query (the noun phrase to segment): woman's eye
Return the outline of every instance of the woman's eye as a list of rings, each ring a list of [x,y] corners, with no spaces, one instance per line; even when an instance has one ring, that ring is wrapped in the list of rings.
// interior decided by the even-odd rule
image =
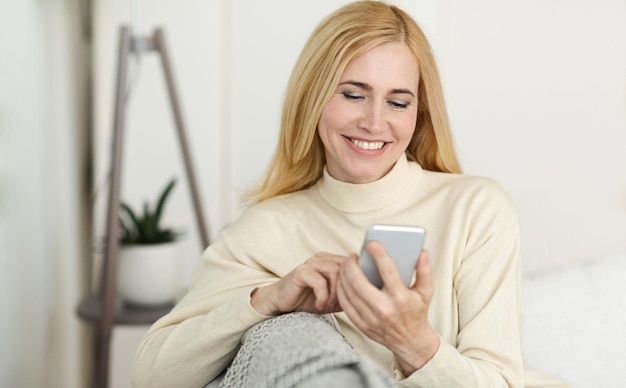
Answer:
[[[362,100],[364,97],[361,95],[344,92],[342,94],[345,99],[353,101]]]
[[[404,102],[390,100],[388,103],[392,108],[402,109],[406,109],[409,105],[408,103]]]

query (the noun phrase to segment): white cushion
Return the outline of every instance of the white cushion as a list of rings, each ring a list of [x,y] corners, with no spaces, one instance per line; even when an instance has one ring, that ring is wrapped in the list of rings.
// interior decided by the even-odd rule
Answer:
[[[626,386],[626,253],[561,268],[542,271],[524,275],[525,318],[524,323],[524,350],[527,364],[567,380],[577,387],[601,387],[605,388]]]

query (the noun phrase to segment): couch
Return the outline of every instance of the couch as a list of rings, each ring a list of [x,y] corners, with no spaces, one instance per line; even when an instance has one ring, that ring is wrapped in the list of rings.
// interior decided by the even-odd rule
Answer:
[[[566,380],[578,388],[609,388],[626,387],[626,252],[586,262],[524,274],[524,304],[525,308],[523,333],[524,349],[527,364]]]

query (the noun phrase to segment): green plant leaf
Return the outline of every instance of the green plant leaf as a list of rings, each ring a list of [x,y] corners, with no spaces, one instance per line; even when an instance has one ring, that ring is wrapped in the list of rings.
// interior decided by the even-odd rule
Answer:
[[[122,218],[120,217],[119,221],[120,223],[120,227],[122,231],[121,238],[122,244],[132,241],[132,234],[130,229],[126,224]]]
[[[155,219],[155,225],[159,224],[163,209],[166,201],[170,193],[174,187],[176,183],[176,178],[172,178],[171,180],[165,188],[157,202],[157,206],[156,206],[154,215]]]
[[[128,204],[124,203],[121,204],[123,210],[124,210],[134,226],[134,228],[138,228],[140,223],[137,217],[132,209]]]
[[[163,229],[158,225],[167,199],[171,192],[176,182],[174,177],[165,188],[159,197],[154,212],[150,210],[150,205],[148,201],[144,202],[143,207],[143,214],[137,215],[127,203],[121,203],[120,222],[121,228],[123,232],[120,238],[122,244],[156,244],[174,241],[180,235],[176,233],[171,229]]]

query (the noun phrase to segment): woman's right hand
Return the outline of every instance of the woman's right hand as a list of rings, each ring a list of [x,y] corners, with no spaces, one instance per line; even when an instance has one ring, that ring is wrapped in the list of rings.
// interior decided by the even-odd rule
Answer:
[[[254,290],[251,296],[251,305],[258,313],[269,316],[288,312],[301,311],[316,313],[328,313],[341,311],[337,298],[336,287],[338,274],[342,263],[348,257],[335,255],[324,252],[320,252],[295,268],[276,283]]]

